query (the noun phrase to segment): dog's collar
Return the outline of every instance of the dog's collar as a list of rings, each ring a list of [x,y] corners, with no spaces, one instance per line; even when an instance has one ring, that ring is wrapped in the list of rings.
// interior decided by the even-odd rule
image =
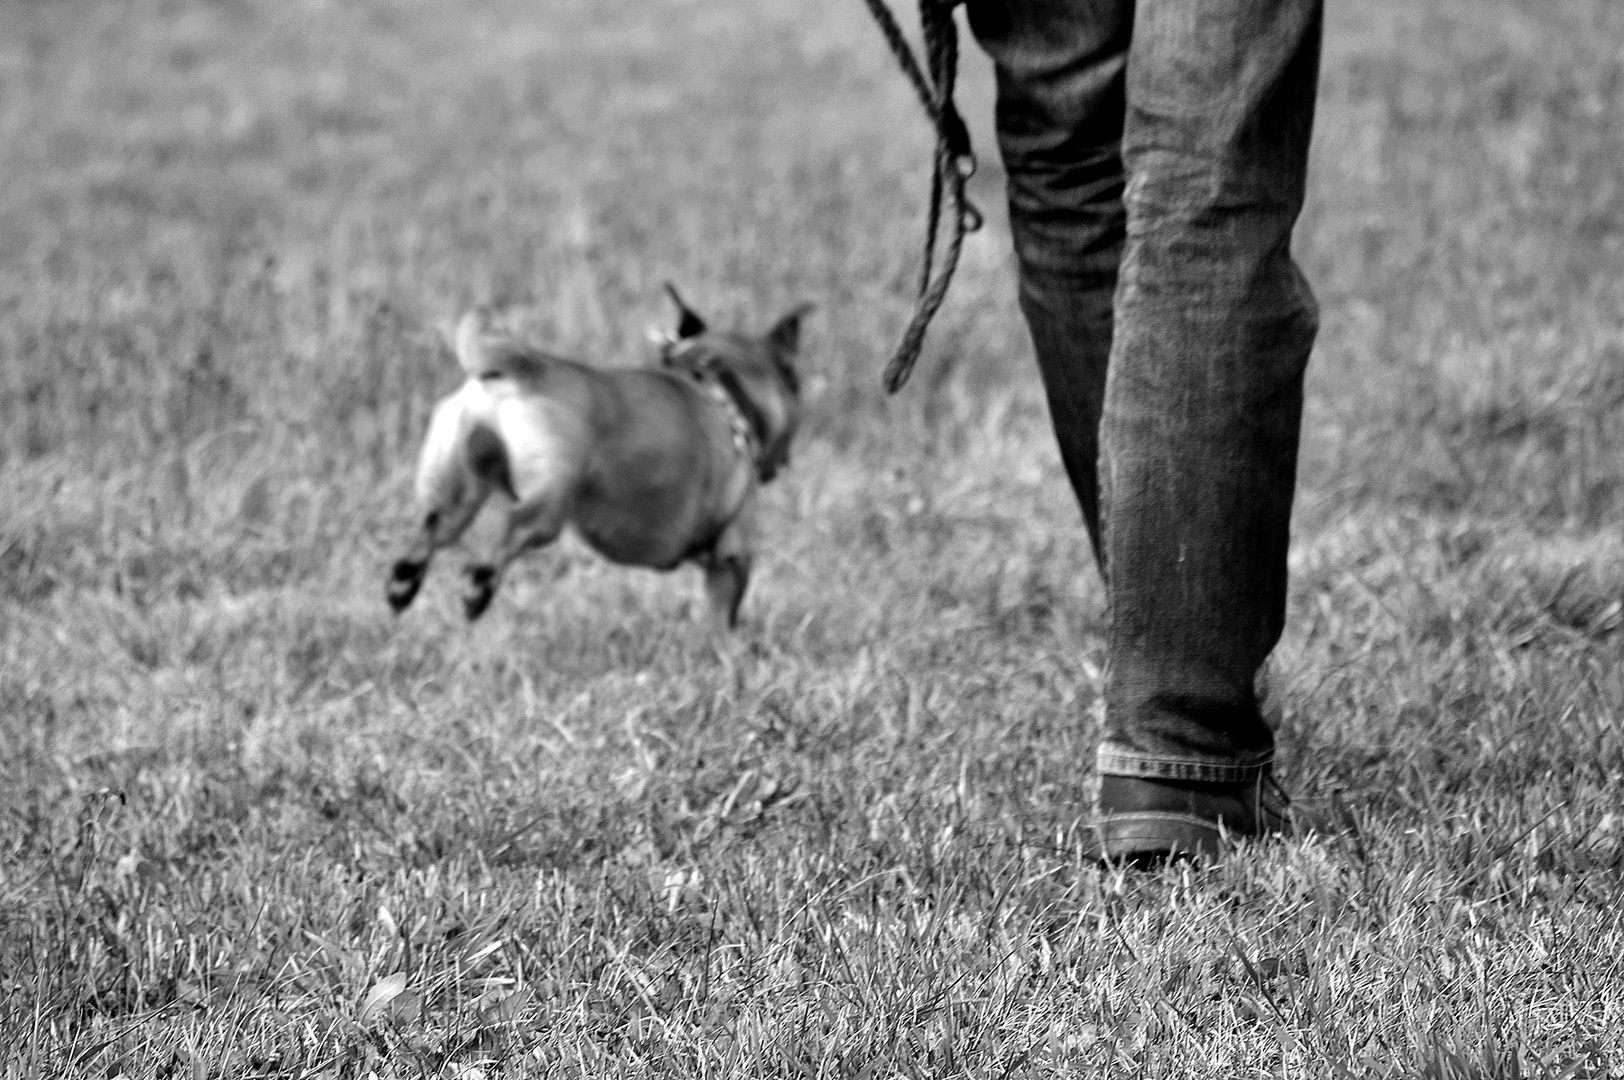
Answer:
[[[762,437],[758,426],[762,421],[759,410],[744,395],[735,378],[729,373],[694,370],[693,377],[707,395],[720,407],[728,422],[735,448],[759,474],[765,473],[762,458]]]
[[[687,370],[693,378],[721,408],[728,420],[735,447],[750,463],[763,484],[773,479],[782,460],[768,460],[765,454],[769,434],[767,417],[745,391],[736,374],[702,353],[697,361],[692,358],[699,350],[694,339],[679,339],[672,335],[651,330],[651,339],[660,346],[666,364]]]

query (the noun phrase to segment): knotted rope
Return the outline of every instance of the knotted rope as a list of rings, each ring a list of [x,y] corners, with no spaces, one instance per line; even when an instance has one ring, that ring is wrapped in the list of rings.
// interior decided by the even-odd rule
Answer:
[[[983,215],[966,197],[966,184],[977,168],[968,130],[953,101],[958,57],[958,37],[953,12],[960,0],[920,0],[920,19],[929,74],[928,80],[884,0],[865,0],[905,75],[909,78],[938,133],[922,265],[914,314],[893,356],[886,366],[883,378],[888,393],[895,393],[907,382],[919,354],[929,324],[944,299],[959,258],[964,236],[982,227]],[[946,248],[942,253],[940,274],[933,274],[945,190],[951,202],[953,221]]]

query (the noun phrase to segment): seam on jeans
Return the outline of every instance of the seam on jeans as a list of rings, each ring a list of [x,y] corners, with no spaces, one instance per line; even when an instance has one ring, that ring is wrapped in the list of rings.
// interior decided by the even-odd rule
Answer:
[[[1260,759],[1245,763],[1226,762],[1222,763],[1206,760],[1126,753],[1101,747],[1097,753],[1096,770],[1102,775],[1115,775],[1149,779],[1203,782],[1242,782],[1258,780],[1269,770],[1274,756],[1272,751]]]

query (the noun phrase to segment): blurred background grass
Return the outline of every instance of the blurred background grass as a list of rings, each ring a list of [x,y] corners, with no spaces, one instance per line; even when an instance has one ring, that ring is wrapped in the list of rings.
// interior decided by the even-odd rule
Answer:
[[[1619,915],[1624,456],[1624,9],[1609,0],[1383,2],[1331,10],[1309,205],[1296,246],[1324,310],[1306,421],[1286,675],[1285,770],[1316,835],[1207,872],[1124,881],[1080,864],[1103,629],[1099,591],[1054,449],[1014,295],[985,59],[968,49],[961,98],[983,158],[973,191],[992,221],[971,243],[913,385],[886,400],[877,371],[908,313],[922,223],[930,134],[862,8],[753,3],[135,2],[7,5],[0,13],[0,1023],[18,1051],[15,1074],[216,1069],[508,1068],[679,1073],[889,1068],[914,1076],[1020,1068],[1230,1076],[1247,1069],[1418,1068],[1496,1033],[1529,1062],[1586,1063],[1617,1054]],[[407,530],[411,463],[433,401],[457,380],[437,327],[473,301],[507,303],[548,347],[604,363],[639,363],[668,277],[717,322],[761,327],[795,301],[819,303],[805,340],[810,418],[790,472],[770,490],[766,550],[737,644],[718,655],[700,639],[694,580],[611,568],[569,543],[529,560],[482,625],[465,628],[442,576],[402,621],[382,604],[383,569]],[[407,971],[416,1010],[364,1015],[367,988]]]

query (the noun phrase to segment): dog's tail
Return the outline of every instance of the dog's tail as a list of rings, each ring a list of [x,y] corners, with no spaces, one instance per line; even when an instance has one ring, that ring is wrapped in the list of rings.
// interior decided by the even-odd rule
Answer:
[[[458,322],[453,337],[453,345],[459,364],[470,378],[479,378],[491,370],[493,336],[490,313],[482,308],[475,308],[465,313]]]
[[[453,336],[453,345],[459,364],[471,379],[511,378],[532,380],[544,378],[550,368],[560,363],[567,363],[564,358],[521,345],[499,326],[491,312],[482,308],[476,308],[464,314],[457,324]]]

